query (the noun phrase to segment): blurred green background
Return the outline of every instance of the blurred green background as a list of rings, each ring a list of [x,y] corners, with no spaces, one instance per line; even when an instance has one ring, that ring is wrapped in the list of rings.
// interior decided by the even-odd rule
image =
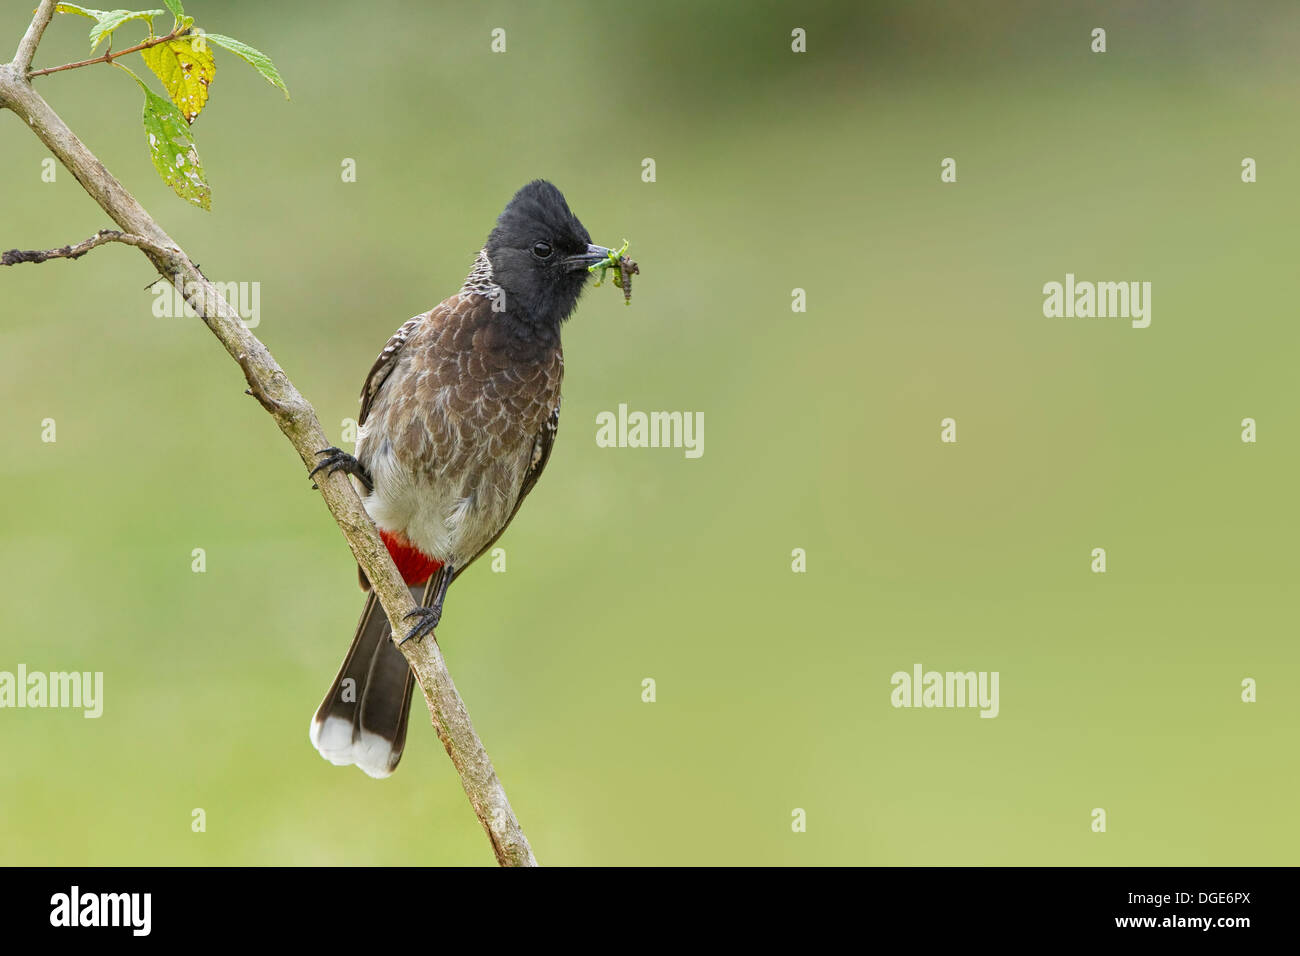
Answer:
[[[599,243],[628,239],[643,271],[630,309],[613,288],[592,289],[566,331],[565,416],[547,474],[505,537],[507,573],[479,564],[453,588],[439,637],[454,677],[543,864],[1283,864],[1297,861],[1297,670],[1294,606],[1297,447],[1295,271],[1299,6],[1289,3],[687,3],[191,3],[200,27],[241,38],[271,54],[294,94],[291,103],[225,52],[195,134],[214,194],[210,215],[175,199],[148,164],[136,84],[104,65],[39,79],[39,91],[215,280],[261,282],[261,336],[336,436],[372,360],[395,327],[457,289],[501,206],[529,178],[552,178]],[[198,320],[153,317],[149,266],[136,250],[112,245],[77,260],[0,273],[0,398],[3,408],[0,669],[104,671],[105,712],[0,710],[0,862],[32,864],[491,864],[491,852],[418,700],[403,766],[385,782],[324,763],[307,740],[308,723],[345,650],[362,603],[349,553],[292,451]],[[0,115],[0,248],[61,246],[111,224],[66,171],[42,183],[43,146],[7,112]],[[1001,714],[891,708],[889,675],[912,668],[1000,671]],[[704,412],[705,454],[596,447],[594,416],[619,406]],[[1154,283],[1150,329],[1119,319],[1044,319],[1042,285],[1065,276]],[[89,20],[57,17],[36,66],[85,58]],[[34,4],[9,0],[0,9],[0,50],[16,46]],[[952,416],[959,443],[940,444],[939,420]],[[1092,548],[1107,548],[1109,572],[1090,573]],[[1259,681],[1259,703],[1239,701],[1244,677]],[[1108,810],[1108,833],[1090,832],[1092,807]],[[942,158],[957,159],[958,183],[939,182]],[[1095,26],[1108,29],[1108,53],[1089,52]],[[507,54],[488,51],[493,28],[507,29]],[[1259,161],[1257,184],[1239,180],[1245,156]],[[790,52],[792,28],[806,29],[808,53]],[[1258,444],[1240,442],[1246,416],[1258,420]],[[791,573],[791,549],[807,549],[807,573]],[[808,312],[791,312],[793,288],[807,289]],[[807,833],[791,832],[792,809],[807,810]],[[57,420],[57,443],[39,440],[45,417]],[[655,158],[657,182],[641,182],[642,158]],[[202,547],[208,571],[191,573],[191,549]]]

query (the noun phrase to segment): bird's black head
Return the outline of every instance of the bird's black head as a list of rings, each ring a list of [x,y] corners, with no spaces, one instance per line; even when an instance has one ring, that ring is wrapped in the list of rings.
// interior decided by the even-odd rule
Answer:
[[[555,329],[571,314],[588,277],[588,266],[605,258],[610,250],[592,244],[587,230],[572,212],[560,190],[546,180],[535,180],[520,189],[505,208],[487,241],[485,250],[491,264],[494,282],[505,291],[506,314],[531,326]]]

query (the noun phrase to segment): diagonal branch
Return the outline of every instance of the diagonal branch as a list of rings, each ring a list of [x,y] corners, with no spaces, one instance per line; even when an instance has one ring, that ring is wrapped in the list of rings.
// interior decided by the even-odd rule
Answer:
[[[315,467],[317,451],[330,445],[315,412],[262,343],[241,322],[238,315],[180,247],[88,149],[32,87],[25,73],[55,3],[43,0],[13,63],[0,65],[0,108],[12,109],[124,232],[134,238],[161,276],[169,279],[243,370],[250,389],[295,448],[307,469]],[[535,866],[536,860],[434,640],[400,644],[426,699],[435,729],[456,768],[475,813],[487,833],[500,865]],[[321,495],[380,600],[390,622],[400,622],[414,607],[411,596],[346,474],[322,475],[319,484]]]
[[[53,16],[56,5],[55,0],[42,0],[16,51],[12,66],[21,76],[29,70],[43,33]]]

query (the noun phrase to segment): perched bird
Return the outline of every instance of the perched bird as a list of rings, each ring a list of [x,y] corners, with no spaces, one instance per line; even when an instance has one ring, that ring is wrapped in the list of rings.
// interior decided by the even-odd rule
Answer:
[[[385,345],[362,386],[356,457],[335,448],[324,449],[315,473],[345,471],[360,483],[365,506],[418,605],[407,640],[431,634],[439,622],[449,584],[500,537],[541,475],[551,453],[558,426],[563,365],[560,328],[575,308],[593,265],[609,258],[611,250],[594,244],[554,184],[539,179],[521,188],[504,209],[459,292],[429,311],[405,322]],[[368,596],[348,655],[312,722],[310,738],[323,757],[338,765],[355,764],[372,777],[388,776],[403,753],[414,679],[405,658],[390,639],[390,626],[373,590]],[[371,590],[363,572],[362,589]]]

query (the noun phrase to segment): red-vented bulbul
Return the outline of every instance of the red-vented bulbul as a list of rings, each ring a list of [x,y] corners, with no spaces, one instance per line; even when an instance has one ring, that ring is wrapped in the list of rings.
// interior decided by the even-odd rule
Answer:
[[[609,249],[595,245],[556,187],[540,179],[523,187],[506,206],[459,292],[401,326],[384,347],[362,387],[356,457],[329,447],[315,471],[346,471],[360,483],[365,506],[418,605],[414,624],[403,640],[424,637],[438,625],[449,584],[500,537],[539,478],[551,452],[558,425],[563,361],[559,328],[573,310],[589,276],[588,267],[609,257]],[[312,722],[311,740],[323,757],[338,765],[355,764],[372,777],[389,776],[403,753],[414,679],[404,657],[390,639],[390,625],[373,591],[368,596],[347,657]],[[371,590],[362,572],[362,589]]]

